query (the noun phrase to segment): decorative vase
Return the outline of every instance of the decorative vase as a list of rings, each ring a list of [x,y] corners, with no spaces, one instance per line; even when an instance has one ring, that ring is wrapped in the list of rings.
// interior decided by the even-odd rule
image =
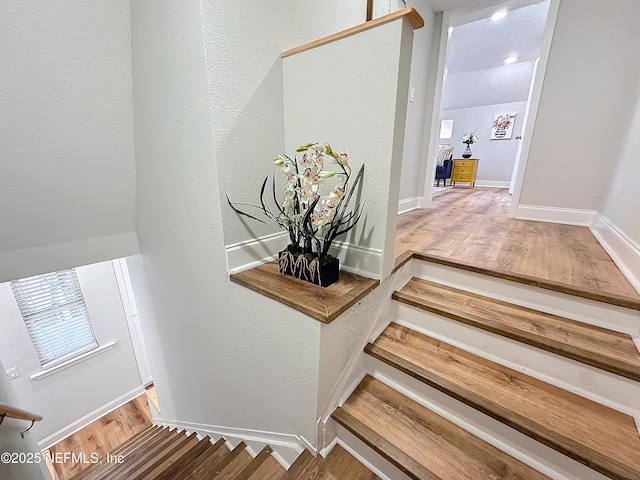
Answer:
[[[463,158],[471,158],[472,154],[470,147],[470,144],[466,144],[466,148],[462,155]]]
[[[292,253],[288,248],[278,253],[278,266],[280,273],[320,286],[326,287],[336,282],[339,278],[339,259],[329,255],[321,257],[312,254]]]

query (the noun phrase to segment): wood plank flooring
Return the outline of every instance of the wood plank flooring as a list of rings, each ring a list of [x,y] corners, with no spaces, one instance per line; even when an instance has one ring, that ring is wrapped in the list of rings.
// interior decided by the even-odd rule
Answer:
[[[640,299],[640,295],[626,279],[592,234],[587,227],[509,219],[508,214],[511,198],[506,189],[490,188],[454,188],[435,195],[431,209],[416,210],[399,216],[396,237],[396,258],[408,251],[414,251],[444,257],[478,266],[540,278],[589,290]]]
[[[151,425],[151,416],[146,395],[142,394],[121,407],[113,411],[51,447],[49,451],[51,455],[60,454],[65,452],[76,453],[84,453],[88,459],[94,451],[102,458],[106,453],[110,452],[130,438]],[[56,463],[54,467],[60,479],[65,480],[79,472],[87,464],[67,462],[69,463]]]

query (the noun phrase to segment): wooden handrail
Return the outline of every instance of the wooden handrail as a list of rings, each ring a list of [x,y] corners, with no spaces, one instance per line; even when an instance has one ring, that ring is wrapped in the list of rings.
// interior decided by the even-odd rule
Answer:
[[[10,405],[0,403],[0,416],[32,421],[33,422],[42,420],[44,418],[42,416],[31,412],[14,407]]]
[[[409,7],[384,16],[380,17],[340,32],[312,42],[285,51],[280,54],[282,58],[290,56],[334,41],[369,29],[379,25],[384,24],[405,16],[415,30],[424,27],[424,21],[417,11],[413,7]]]

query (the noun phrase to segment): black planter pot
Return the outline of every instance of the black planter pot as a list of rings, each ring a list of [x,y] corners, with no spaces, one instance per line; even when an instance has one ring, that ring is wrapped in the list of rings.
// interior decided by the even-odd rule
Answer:
[[[326,287],[336,282],[339,278],[339,262],[338,258],[330,256],[321,259],[316,256],[291,253],[288,249],[278,253],[278,264],[280,273],[324,287]]]

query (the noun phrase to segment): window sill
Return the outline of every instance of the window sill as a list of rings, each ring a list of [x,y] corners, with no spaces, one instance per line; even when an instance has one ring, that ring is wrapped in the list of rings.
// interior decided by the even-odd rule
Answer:
[[[76,364],[112,349],[117,342],[113,341],[83,354],[79,356],[47,369],[36,373],[30,376],[30,380],[40,380]]]

